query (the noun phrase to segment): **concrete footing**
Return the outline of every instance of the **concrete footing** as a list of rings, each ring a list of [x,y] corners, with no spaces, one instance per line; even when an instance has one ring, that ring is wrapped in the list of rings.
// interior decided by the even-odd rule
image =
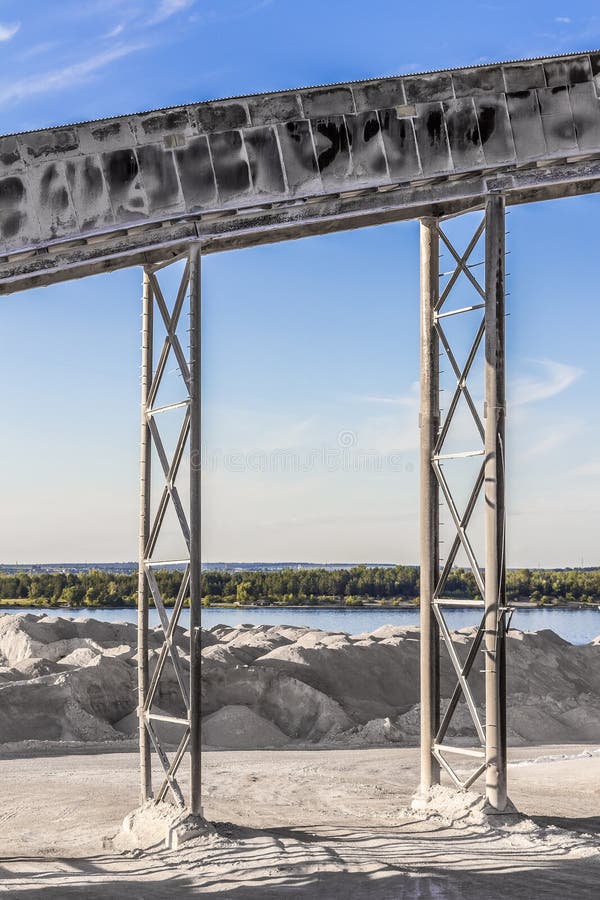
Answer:
[[[504,810],[500,811],[491,806],[484,796],[473,791],[458,791],[453,787],[435,785],[428,789],[419,791],[414,797],[406,814],[418,818],[435,818],[451,825],[470,826],[483,826],[497,827],[502,825],[505,821],[513,823],[523,817],[509,799]]]
[[[126,816],[123,822],[121,830],[110,842],[112,849],[124,851],[151,849],[163,849],[178,850],[186,841],[214,834],[214,827],[200,815],[194,815],[167,802],[158,803],[150,801]]]

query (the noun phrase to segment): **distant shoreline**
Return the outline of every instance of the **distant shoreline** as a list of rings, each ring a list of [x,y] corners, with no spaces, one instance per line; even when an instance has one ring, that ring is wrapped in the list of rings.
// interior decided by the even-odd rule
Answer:
[[[232,610],[279,610],[342,611],[349,612],[409,610],[418,611],[420,605],[410,602],[394,604],[368,604],[347,606],[343,604],[292,604],[288,605],[270,604],[212,604],[201,609],[205,610],[216,609]],[[14,600],[0,600],[0,612],[6,607],[21,609],[34,612],[41,609],[50,609],[59,612],[92,612],[96,610],[137,610],[136,606],[126,604],[114,605],[81,606],[73,607],[60,605],[44,604],[38,606],[30,603],[20,603]],[[549,604],[543,605],[525,601],[519,601],[510,604],[511,608],[523,610],[587,610],[600,608],[595,604],[591,603],[583,603]],[[452,604],[452,609],[474,609],[469,602],[462,603],[458,601]],[[475,607],[476,610],[484,607]],[[166,608],[171,609],[172,605]]]
[[[417,567],[397,566],[392,568],[359,566],[348,569],[317,569],[269,571],[248,570],[237,572],[203,570],[200,580],[200,597],[204,607],[225,608],[320,608],[405,609],[418,608],[420,595],[420,571]],[[4,605],[102,609],[136,608],[138,599],[139,577],[137,572],[110,572],[105,569],[78,573],[58,572],[12,573],[0,572],[0,602]],[[564,570],[560,571],[517,569],[506,572],[506,602],[516,608],[543,607],[585,608],[600,606],[600,570]],[[441,576],[439,589],[445,605],[481,607],[481,580],[469,569],[459,567]],[[189,586],[181,584],[185,577],[183,563],[181,568],[157,568],[154,572],[155,584],[152,592],[158,591],[163,603],[172,607],[182,589],[189,595]]]

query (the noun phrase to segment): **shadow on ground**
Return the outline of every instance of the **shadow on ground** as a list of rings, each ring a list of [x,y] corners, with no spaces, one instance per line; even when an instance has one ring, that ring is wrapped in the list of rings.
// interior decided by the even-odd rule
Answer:
[[[412,831],[409,821],[392,828],[278,828],[259,830],[222,824],[217,829],[228,842],[221,847],[187,847],[177,860],[165,852],[124,856],[105,854],[87,858],[10,857],[0,861],[0,890],[13,900],[60,900],[64,898],[150,900],[198,896],[223,900],[261,900],[265,898],[322,900],[522,900],[526,898],[597,900],[600,880],[600,854],[589,855],[589,843],[570,835],[569,856],[545,852],[539,841],[512,846],[504,837],[428,824]],[[546,820],[542,824],[572,823],[566,819]],[[599,818],[578,821],[598,826]],[[579,846],[583,856],[577,858]]]
[[[583,834],[600,834],[600,816],[580,817],[540,816],[530,816],[531,820],[538,825],[542,827],[552,826],[572,832]]]

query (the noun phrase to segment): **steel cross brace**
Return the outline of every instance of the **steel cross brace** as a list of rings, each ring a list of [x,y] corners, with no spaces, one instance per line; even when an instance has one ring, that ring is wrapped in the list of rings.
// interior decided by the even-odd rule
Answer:
[[[456,248],[437,219],[426,219],[421,222],[421,734],[421,781],[423,789],[438,781],[442,767],[459,790],[467,790],[485,771],[488,802],[500,810],[506,805],[505,654],[504,451],[504,198],[492,195],[487,199],[484,214],[462,254]],[[464,662],[458,657],[443,610],[454,602],[443,596],[460,548],[465,554],[481,599],[469,603],[483,608],[483,615]],[[442,467],[449,459],[482,456],[482,460],[464,508],[460,511]],[[441,322],[451,316],[475,315],[484,310],[462,367]],[[443,452],[463,397],[481,442],[479,447],[460,452]],[[444,742],[461,697],[466,703],[480,744],[475,748],[458,747]],[[481,493],[485,492],[485,566],[481,567],[467,531]],[[468,679],[485,639],[486,715],[482,723]],[[485,344],[485,415],[481,414],[469,388],[468,380],[483,340]],[[457,681],[440,722],[440,639],[445,644]],[[439,361],[441,347],[457,382],[443,421],[440,414]],[[444,499],[455,534],[441,573],[439,556],[439,495]],[[447,310],[446,304],[457,292],[461,273],[482,301]],[[478,767],[463,781],[447,758],[448,754],[479,758]],[[440,292],[439,252],[441,241],[456,264],[444,289]],[[483,235],[485,239],[485,284],[481,284],[471,270],[481,264],[468,262]]]
[[[170,310],[157,274],[164,266],[146,267],[143,278],[141,442],[140,469],[140,532],[138,598],[138,704],[142,803],[152,798],[151,750],[152,746],[164,771],[164,778],[154,797],[160,802],[170,790],[178,806],[189,806],[191,812],[200,814],[200,681],[199,677],[200,595],[200,444],[200,252],[197,243],[189,246],[179,286]],[[157,547],[170,506],[174,510],[188,558],[175,561],[184,568],[172,612],[168,612],[156,572],[162,567],[172,566],[174,561],[155,559]],[[157,697],[166,675],[167,660],[171,662],[185,716],[171,716],[155,710]],[[167,363],[172,354],[175,359],[184,397],[179,401],[161,406],[155,404],[167,371]],[[167,454],[160,424],[165,413],[178,407],[185,410],[172,455]],[[148,615],[150,597],[158,613],[162,642],[155,659],[151,678]],[[178,644],[176,632],[186,600],[190,607],[189,675]],[[174,754],[170,758],[155,726],[162,721],[181,726],[181,736]],[[158,458],[164,482],[152,517],[151,455],[153,447]],[[191,792],[188,804],[177,778],[178,770],[189,747],[191,751]],[[177,480],[186,451],[190,458],[189,502],[187,511],[177,486]],[[189,355],[185,353],[177,332],[186,297],[189,297]],[[157,309],[167,332],[155,365],[154,360],[154,321]]]

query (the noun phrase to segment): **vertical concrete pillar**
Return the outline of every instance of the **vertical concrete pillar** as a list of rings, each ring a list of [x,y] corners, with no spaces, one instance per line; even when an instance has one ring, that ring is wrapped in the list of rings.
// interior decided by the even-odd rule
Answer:
[[[501,611],[505,604],[505,322],[505,205],[503,196],[492,195],[486,200],[485,277],[485,398],[486,408],[485,431],[485,631],[486,761],[486,795],[491,806],[500,811],[506,807],[507,797],[506,770],[506,703],[505,626]]]
[[[189,251],[190,331],[190,524],[190,741],[191,767],[190,812],[194,815],[202,815],[201,774],[201,642],[200,638],[201,618],[201,253],[199,244],[192,244]]]
[[[439,341],[434,327],[434,316],[439,293],[439,237],[434,219],[422,219],[420,225],[420,304],[421,318],[420,341],[420,610],[421,746],[421,789],[426,790],[440,779],[439,765],[432,754],[432,747],[439,725],[439,632],[432,605],[435,588],[439,574],[439,503],[438,484],[432,466],[432,458],[439,427]]]
[[[144,718],[144,706],[148,688],[148,595],[149,589],[145,571],[145,557],[150,525],[151,455],[151,438],[147,415],[148,399],[153,377],[153,294],[148,273],[143,271],[142,319],[141,407],[140,468],[139,539],[138,600],[138,702],[140,769],[140,798],[142,805],[152,796],[151,753],[149,737]]]

